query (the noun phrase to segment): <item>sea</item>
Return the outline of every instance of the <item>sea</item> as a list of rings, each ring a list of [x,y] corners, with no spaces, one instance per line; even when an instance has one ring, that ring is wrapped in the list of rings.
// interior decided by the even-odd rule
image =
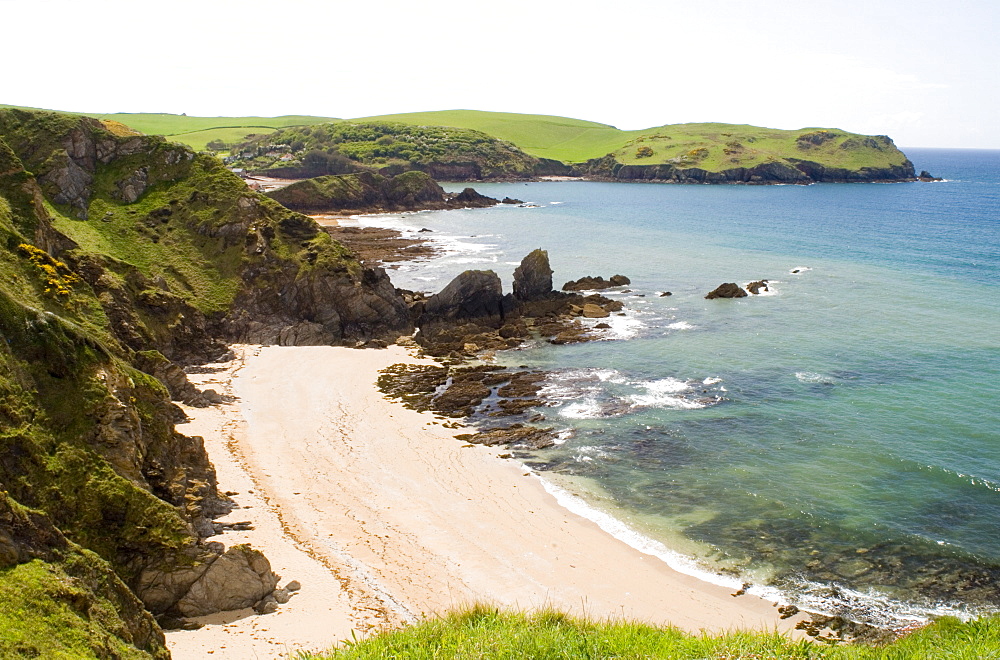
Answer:
[[[746,186],[561,181],[474,184],[483,195],[521,199],[525,205],[359,218],[360,223],[392,227],[435,242],[444,252],[431,260],[405,263],[389,272],[396,287],[433,292],[466,269],[493,269],[510,292],[513,269],[536,247],[548,251],[556,287],[586,275],[627,275],[632,284],[605,293],[625,304],[624,315],[611,315],[599,341],[559,346],[538,342],[497,355],[499,364],[547,371],[542,424],[559,432],[559,445],[517,456],[566,507],[592,519],[617,537],[689,574],[784,603],[892,629],[946,614],[969,618],[1000,610],[1000,150],[906,149],[915,165],[945,179],[931,183]],[[766,278],[768,291],[745,298],[706,300],[705,295],[723,282],[747,283]]]

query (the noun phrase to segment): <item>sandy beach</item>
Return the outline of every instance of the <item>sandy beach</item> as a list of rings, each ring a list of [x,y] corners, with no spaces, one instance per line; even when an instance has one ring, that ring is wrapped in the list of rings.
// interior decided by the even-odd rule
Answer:
[[[253,530],[227,532],[213,539],[229,544],[246,542],[266,552],[283,585],[294,579],[302,588],[274,614],[258,617],[249,610],[205,617],[199,631],[171,631],[166,636],[175,658],[288,658],[298,649],[317,650],[385,626],[396,626],[476,601],[522,609],[553,607],[598,618],[629,618],[696,631],[746,628],[791,630],[793,620],[781,621],[773,604],[750,595],[732,597],[731,591],[672,570],[661,560],[639,552],[559,505],[537,476],[514,460],[501,458],[504,449],[467,445],[453,437],[467,429],[444,428],[444,418],[410,410],[385,399],[374,385],[379,370],[399,362],[422,362],[397,345],[381,351],[334,347],[243,347],[236,347],[237,360],[191,377],[196,383],[234,397],[232,402],[205,409],[185,409],[193,421],[177,428],[187,434],[204,436],[221,485],[240,507],[223,520],[252,522]]]

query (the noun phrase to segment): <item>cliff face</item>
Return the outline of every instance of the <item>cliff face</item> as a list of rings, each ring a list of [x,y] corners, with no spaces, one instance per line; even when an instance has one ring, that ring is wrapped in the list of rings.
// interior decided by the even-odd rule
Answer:
[[[209,542],[212,518],[228,510],[200,438],[183,436],[173,428],[184,415],[169,399],[205,400],[187,381],[179,364],[220,356],[231,339],[284,343],[352,342],[394,337],[411,329],[406,308],[382,271],[367,270],[309,219],[251,191],[216,161],[155,137],[116,136],[97,120],[10,110],[0,114],[0,390],[0,597],[17,599],[38,610],[35,623],[2,621],[0,625],[25,632],[15,649],[0,648],[3,655],[93,654],[99,657],[164,657],[163,639],[151,614],[187,615],[252,604],[274,589],[276,579],[260,553]],[[205,585],[226,582],[227,571],[253,576],[223,600]]]

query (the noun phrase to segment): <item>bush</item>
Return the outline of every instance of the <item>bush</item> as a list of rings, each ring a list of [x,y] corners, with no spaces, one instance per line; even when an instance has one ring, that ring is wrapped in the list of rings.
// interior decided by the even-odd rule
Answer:
[[[638,148],[635,154],[636,158],[644,158],[652,156],[654,152],[652,148],[644,145]]]

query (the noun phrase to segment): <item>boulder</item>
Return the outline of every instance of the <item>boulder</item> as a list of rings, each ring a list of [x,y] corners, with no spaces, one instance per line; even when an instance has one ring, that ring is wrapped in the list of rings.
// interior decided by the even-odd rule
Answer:
[[[497,328],[503,327],[504,303],[501,281],[494,271],[468,270],[457,276],[440,292],[427,299],[420,322],[421,326],[468,320],[474,320],[477,324]]]
[[[624,275],[616,274],[611,277],[609,281],[612,286],[622,286],[631,284],[630,279]]]
[[[526,256],[514,271],[513,292],[515,298],[522,303],[547,297],[552,291],[552,276],[553,272],[550,266],[547,251],[536,249]]]
[[[747,285],[747,291],[752,294],[758,295],[761,289],[766,292],[770,290],[767,285],[768,280],[761,280],[752,282]]]
[[[586,318],[605,318],[610,316],[610,313],[596,304],[588,303],[583,306],[582,315]]]
[[[705,296],[706,299],[727,298],[739,298],[748,296],[747,292],[735,283],[724,283]]]
[[[939,177],[935,177],[926,170],[922,170],[917,177],[921,182],[927,182],[942,181],[943,179]]]
[[[177,609],[182,616],[189,617],[201,616],[221,611],[237,610],[254,606],[274,591],[279,579],[271,570],[270,563],[264,555],[246,545],[237,545],[230,548],[211,563],[198,580],[193,583],[185,595],[177,604]]]
[[[509,197],[504,197],[501,202],[502,204],[515,205],[522,204],[525,203],[521,200]]]

